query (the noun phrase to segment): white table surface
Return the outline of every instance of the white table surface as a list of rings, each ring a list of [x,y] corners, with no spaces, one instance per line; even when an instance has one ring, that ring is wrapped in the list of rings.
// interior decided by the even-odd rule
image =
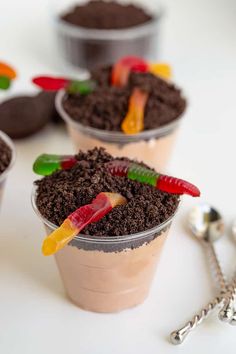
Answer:
[[[215,314],[188,338],[184,345],[177,347],[172,346],[167,339],[170,331],[181,325],[212,298],[215,292],[201,247],[184,230],[183,223],[186,212],[196,201],[186,197],[167,242],[149,298],[144,304],[134,309],[117,314],[102,315],[82,311],[70,303],[66,298],[53,258],[44,258],[40,252],[43,228],[31,209],[30,198],[32,182],[36,177],[30,170],[35,157],[42,152],[68,153],[73,150],[65,131],[49,128],[30,139],[16,143],[18,157],[17,162],[9,178],[3,202],[0,218],[1,229],[0,236],[0,354],[64,354],[79,353],[83,354],[174,353],[178,352],[185,353],[235,353],[236,339],[236,329],[219,322]],[[236,173],[234,164],[236,116],[235,90],[236,74],[236,2],[232,0],[169,0],[165,2],[168,15],[163,24],[163,44],[162,59],[167,60],[174,66],[176,81],[184,88],[189,100],[189,107],[170,167],[171,173],[192,180],[202,188],[202,199],[211,202],[222,210],[229,225],[236,213],[234,206]],[[49,21],[47,1],[13,0],[0,0],[0,59],[11,62],[18,68],[20,75],[14,86],[14,91],[33,90],[28,79],[34,74],[44,73],[55,74],[60,72]],[[226,274],[230,275],[236,265],[235,256],[236,250],[228,235],[216,244]]]

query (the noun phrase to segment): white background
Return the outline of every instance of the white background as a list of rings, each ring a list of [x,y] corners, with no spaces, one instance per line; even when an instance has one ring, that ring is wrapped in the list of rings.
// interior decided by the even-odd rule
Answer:
[[[83,354],[174,353],[221,353],[234,354],[236,345],[236,328],[220,323],[215,314],[195,331],[181,347],[174,347],[167,341],[169,332],[181,325],[214,296],[215,292],[201,246],[185,232],[183,225],[187,209],[197,201],[186,197],[172,230],[159,266],[149,299],[141,306],[118,314],[102,315],[82,311],[70,303],[66,298],[53,258],[45,258],[39,253],[44,230],[31,209],[30,196],[32,181],[36,178],[31,171],[32,161],[41,152],[69,153],[73,149],[65,132],[52,127],[29,139],[16,144],[18,156],[16,164],[9,178],[0,217],[0,354],[26,354],[79,353]],[[203,200],[211,202],[222,211],[229,225],[235,215],[235,188],[236,174],[235,167],[236,89],[236,2],[232,0],[165,0],[166,18],[163,22],[162,59],[171,63],[174,68],[176,82],[183,87],[189,100],[189,107],[170,167],[170,173],[191,180],[201,187]],[[58,57],[54,47],[48,4],[46,0],[0,0],[0,59],[10,62],[16,66],[20,75],[14,86],[14,91],[33,90],[29,82],[31,75],[43,73],[53,74],[61,73],[58,63]],[[231,242],[229,234],[217,243],[217,249],[227,275],[231,275],[235,266],[236,245]]]

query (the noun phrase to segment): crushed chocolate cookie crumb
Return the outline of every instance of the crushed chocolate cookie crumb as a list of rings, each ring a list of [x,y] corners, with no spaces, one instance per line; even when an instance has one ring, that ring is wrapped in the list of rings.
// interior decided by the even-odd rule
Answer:
[[[0,174],[4,172],[7,167],[9,166],[12,156],[12,152],[8,145],[0,138]]]
[[[123,4],[113,1],[108,2],[100,0],[90,1],[84,4],[78,5],[74,7],[71,11],[61,16],[61,19],[66,22],[73,25],[86,28],[105,29],[120,29],[127,28],[143,24],[151,20],[153,18],[148,14],[141,8],[135,5],[129,4]]]
[[[121,131],[121,124],[128,111],[129,98],[135,86],[149,93],[149,97],[145,108],[144,117],[144,130],[148,130],[157,128],[172,122],[180,117],[185,110],[186,106],[186,101],[182,96],[180,90],[173,84],[165,80],[150,73],[131,73],[129,79],[128,83],[125,87],[119,88],[111,86],[110,80],[111,74],[111,67],[104,67],[96,70],[92,72],[91,76],[98,84],[97,88],[91,94],[84,96],[77,94],[66,96],[63,103],[63,107],[71,118],[86,126],[90,126],[94,128],[110,131]]]
[[[37,189],[37,196],[36,203],[40,212],[46,219],[55,224],[59,225],[65,220],[67,216],[78,208],[89,203],[101,192],[116,192],[121,194],[129,200],[127,204],[116,207],[112,211],[99,221],[89,225],[81,232],[86,235],[97,236],[119,236],[137,233],[157,226],[169,218],[175,211],[179,202],[179,196],[159,191],[149,185],[130,180],[124,177],[113,177],[105,168],[104,163],[115,159],[103,149],[95,148],[87,152],[79,152],[76,156],[78,162],[74,167],[69,170],[61,170],[54,173],[35,182]]]

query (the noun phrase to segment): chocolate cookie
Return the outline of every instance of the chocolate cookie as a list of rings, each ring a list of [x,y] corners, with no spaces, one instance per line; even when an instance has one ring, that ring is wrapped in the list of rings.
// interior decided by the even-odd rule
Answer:
[[[55,98],[56,94],[55,92],[47,91],[43,91],[38,94],[37,98],[46,109],[47,107],[47,111],[46,114],[50,115],[49,116],[49,120],[54,123],[56,124],[60,123],[64,123],[64,122],[59,115],[55,107]]]
[[[61,120],[58,115],[55,109],[54,103],[55,97],[55,93],[47,92],[42,92],[35,96],[20,96],[9,99],[0,104],[0,129],[14,139],[20,139],[25,138],[34,134],[38,132],[43,128],[51,121],[57,122]]]

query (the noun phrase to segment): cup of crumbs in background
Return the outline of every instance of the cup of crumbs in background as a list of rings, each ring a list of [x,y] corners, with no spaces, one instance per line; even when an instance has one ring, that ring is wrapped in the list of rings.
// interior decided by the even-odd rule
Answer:
[[[160,171],[164,171],[171,157],[179,127],[187,105],[186,101],[182,94],[181,90],[171,82],[150,73],[140,73],[132,72],[129,77],[128,83],[122,87],[113,87],[110,80],[112,70],[110,66],[106,66],[97,68],[91,72],[91,77],[97,84],[96,90],[86,95],[69,94],[64,91],[58,91],[56,98],[56,107],[59,114],[66,123],[72,141],[77,152],[80,148],[85,151],[96,147],[103,147],[114,156],[124,156],[133,159],[140,159]],[[130,95],[136,86],[149,94],[144,113],[144,129],[140,132],[136,134],[127,134],[122,131],[122,123],[128,111]]]
[[[69,1],[59,2],[54,1],[54,17],[53,22],[60,54],[66,64],[74,69],[81,68],[90,70],[99,65],[110,64],[125,55],[132,55],[143,56],[146,58],[156,58],[158,52],[160,27],[162,15],[162,10],[154,4],[146,3],[141,6],[138,1],[131,1],[128,5],[123,3],[111,1],[102,1],[89,1],[85,3],[80,1]]]

